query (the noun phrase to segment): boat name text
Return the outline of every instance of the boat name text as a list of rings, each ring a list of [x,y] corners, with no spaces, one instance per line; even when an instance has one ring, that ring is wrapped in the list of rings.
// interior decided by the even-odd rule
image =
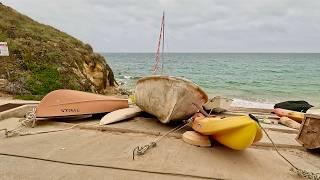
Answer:
[[[80,112],[79,109],[61,109],[62,112]]]

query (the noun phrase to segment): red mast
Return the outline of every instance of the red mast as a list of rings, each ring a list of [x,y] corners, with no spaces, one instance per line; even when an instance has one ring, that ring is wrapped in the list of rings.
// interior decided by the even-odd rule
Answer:
[[[161,55],[163,60],[164,43],[164,31],[165,33],[164,29],[165,23],[164,24],[165,20],[164,15],[165,15],[163,11],[163,13],[161,25],[159,37],[158,41],[156,54],[155,59],[155,61],[153,69],[153,74],[156,75],[159,68],[160,60],[160,47],[162,46],[162,51]],[[163,73],[163,63],[162,61],[161,70]],[[161,43],[162,41],[162,44]]]

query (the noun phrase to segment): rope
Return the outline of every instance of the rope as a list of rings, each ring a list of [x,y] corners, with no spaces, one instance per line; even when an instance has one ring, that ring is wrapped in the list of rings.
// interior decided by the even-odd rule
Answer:
[[[188,118],[190,119],[184,121],[184,124],[178,126],[172,129],[161,136],[157,138],[153,141],[152,141],[148,144],[142,146],[138,146],[133,149],[132,154],[132,160],[135,160],[135,155],[143,155],[150,149],[156,147],[158,142],[171,133],[178,131],[187,126],[191,122],[192,118]]]
[[[155,140],[150,142],[150,143],[143,146],[138,146],[134,148],[132,153],[132,157],[133,161],[135,159],[135,155],[144,155],[148,150],[157,146],[157,142],[158,142],[164,138],[165,137],[169,135],[170,133],[178,131],[183,128],[190,124],[191,120],[192,122],[193,117],[191,117],[187,120],[184,120],[182,125],[176,127],[167,132],[163,135],[159,137]],[[206,116],[207,117],[211,116],[205,112],[202,107],[194,103],[191,104],[196,107],[198,110],[200,112]],[[177,101],[173,109],[174,110],[177,104]],[[169,115],[171,116],[171,114]]]
[[[74,128],[77,126],[81,125],[80,124],[76,124],[72,126],[68,128],[67,128],[52,130],[45,131],[29,132],[19,134],[19,136],[24,136],[31,135],[42,134],[56,132],[64,131],[73,129]]]
[[[214,108],[210,109],[209,116],[210,116],[213,110],[213,109]]]
[[[198,110],[200,112],[206,117],[210,117],[210,115],[202,108],[204,107],[197,105],[199,104],[193,103],[192,103]]]
[[[101,165],[89,164],[81,163],[71,162],[56,160],[49,159],[36,157],[20,155],[15,154],[3,153],[0,152],[0,155],[4,156],[8,156],[12,157],[29,159],[43,161],[57,163],[69,165],[81,166],[88,167],[100,168],[109,169],[122,170],[127,171],[138,172],[156,174],[166,175],[175,176],[186,177],[190,178],[209,179],[219,179],[217,178],[202,176],[194,175],[178,173],[174,173],[157,171],[143,170],[139,169],[127,168],[113,166]]]
[[[26,115],[26,119],[20,121],[20,125],[17,127],[11,130],[6,129],[8,128],[0,129],[0,131],[5,131],[5,135],[8,139],[8,137],[21,136],[33,135],[49,133],[70,130],[80,125],[82,125],[82,123],[73,125],[73,126],[66,128],[58,129],[43,131],[38,131],[34,132],[26,131],[26,128],[30,127],[33,128],[35,127],[37,119],[36,118],[35,111],[36,113],[36,108],[31,109],[33,110],[27,112]]]
[[[18,120],[20,121],[20,125],[19,125],[15,128],[11,130],[6,129],[8,128],[2,129],[0,131],[5,131],[5,136],[7,137],[11,137],[16,136],[22,134],[24,134],[23,131],[26,127],[35,127],[36,122],[36,118],[35,111],[36,113],[36,108],[31,109],[33,110],[27,112],[26,114],[26,118],[23,120]]]
[[[303,170],[297,167],[292,163],[285,157],[280,153],[276,145],[271,138],[264,128],[265,127],[262,127],[260,123],[256,117],[251,114],[248,115],[257,122],[259,126],[264,132],[270,141],[272,143],[273,147],[279,156],[283,158],[285,161],[291,165],[290,171],[291,171],[297,174],[298,176],[312,180],[320,180],[320,173],[308,172],[310,171]]]

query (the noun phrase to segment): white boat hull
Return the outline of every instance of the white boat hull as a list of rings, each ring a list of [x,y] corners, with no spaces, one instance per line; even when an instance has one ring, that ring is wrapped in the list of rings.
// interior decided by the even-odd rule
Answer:
[[[185,79],[181,78],[166,76],[150,76],[138,80],[135,91],[135,96],[136,104],[144,111],[155,116],[163,123],[168,123],[169,121],[186,119],[191,116],[198,111],[197,107],[202,107],[203,104],[207,102],[208,98],[207,94],[198,86],[190,81]]]

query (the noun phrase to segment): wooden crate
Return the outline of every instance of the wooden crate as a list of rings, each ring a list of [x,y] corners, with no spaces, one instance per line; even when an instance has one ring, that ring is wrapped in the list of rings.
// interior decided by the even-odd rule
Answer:
[[[320,115],[308,114],[306,114],[304,119],[303,121],[297,137],[296,138],[297,141],[306,148],[309,149],[313,149],[320,148]]]

